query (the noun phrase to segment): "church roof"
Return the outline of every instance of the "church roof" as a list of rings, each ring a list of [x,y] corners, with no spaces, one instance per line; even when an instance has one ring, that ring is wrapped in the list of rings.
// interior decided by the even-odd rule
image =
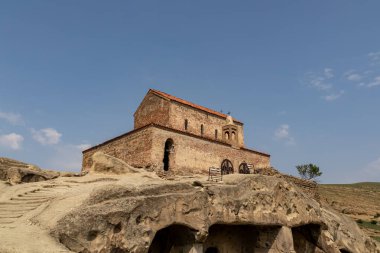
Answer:
[[[180,98],[174,96],[155,89],[150,89],[149,92],[151,92],[157,95],[165,98],[188,106],[194,108],[223,118],[227,118],[228,115],[199,105],[193,103]],[[235,119],[232,120],[236,123],[238,123],[243,124],[243,123]]]

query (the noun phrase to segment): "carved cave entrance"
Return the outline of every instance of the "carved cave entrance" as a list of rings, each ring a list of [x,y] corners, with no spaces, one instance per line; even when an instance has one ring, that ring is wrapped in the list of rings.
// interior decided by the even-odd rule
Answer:
[[[157,232],[147,253],[184,253],[190,252],[191,248],[195,241],[194,231],[188,227],[183,225],[172,225],[163,229],[162,229]]]
[[[314,224],[306,224],[308,225],[304,225],[297,227],[292,228],[292,232],[293,238],[294,249],[296,253],[312,253],[322,251],[317,245],[318,239],[320,235],[321,231],[321,229],[320,225]]]
[[[172,225],[158,231],[155,236],[147,253],[226,253],[230,252],[239,253],[268,252],[275,243],[277,237],[280,230],[280,226],[265,226],[243,225],[233,225],[217,224],[210,227],[207,239],[203,242],[196,242],[195,235],[197,231],[183,225]]]
[[[170,160],[171,152],[172,154],[174,149],[173,140],[171,139],[167,139],[165,143],[164,152],[164,159],[163,157],[164,169],[166,171],[168,171],[170,167]]]
[[[211,247],[207,248],[208,249],[204,252],[207,253],[219,253],[218,249],[215,247]]]

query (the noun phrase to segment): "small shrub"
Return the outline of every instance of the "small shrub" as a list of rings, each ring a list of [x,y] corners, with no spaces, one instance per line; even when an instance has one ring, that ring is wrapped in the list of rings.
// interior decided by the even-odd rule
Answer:
[[[375,220],[371,220],[371,224],[376,225],[377,223],[377,221]]]
[[[362,219],[358,219],[356,222],[360,224],[364,223],[363,222],[363,220]]]
[[[376,218],[380,217],[380,213],[376,213],[374,216],[374,218]]]

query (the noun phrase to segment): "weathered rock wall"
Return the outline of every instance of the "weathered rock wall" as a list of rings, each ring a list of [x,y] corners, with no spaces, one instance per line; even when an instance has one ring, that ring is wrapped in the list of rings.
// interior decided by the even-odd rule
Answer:
[[[377,253],[376,244],[363,234],[356,223],[328,209],[321,207],[319,203],[301,193],[298,188],[280,178],[257,175],[230,175],[225,177],[224,184],[212,184],[203,181],[195,186],[185,182],[165,182],[135,187],[109,185],[94,191],[88,200],[59,221],[53,234],[62,243],[75,252],[132,252],[136,253],[203,252],[210,248],[217,247],[220,253],[230,252],[313,253],[317,252],[334,253],[346,252],[357,253]],[[238,236],[231,235],[231,231],[235,231]],[[251,235],[247,240],[246,234]],[[241,247],[236,243],[243,243]]]
[[[305,193],[317,200],[321,199],[320,198],[318,189],[318,185],[316,182],[308,180],[302,179],[292,176],[284,174],[282,174],[282,177],[289,182],[291,182],[295,184],[298,187]]]
[[[304,179],[282,173],[272,167],[267,167],[267,168],[260,170],[255,171],[259,174],[279,177],[284,179],[288,182],[292,183],[296,186],[304,193],[316,200],[319,201],[320,198],[318,188],[318,184],[314,181]]]
[[[34,165],[25,163],[15,160],[7,158],[0,158],[0,180],[6,181],[11,184],[15,184],[31,182],[35,182],[49,180],[58,177],[61,173],[54,171],[50,171],[42,170],[38,167]]]

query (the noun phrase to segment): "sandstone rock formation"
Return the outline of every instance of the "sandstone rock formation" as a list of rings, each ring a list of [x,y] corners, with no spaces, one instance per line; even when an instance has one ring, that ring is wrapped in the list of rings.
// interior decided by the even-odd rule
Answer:
[[[135,173],[140,172],[139,170],[134,168],[123,161],[112,156],[105,154],[104,153],[99,151],[93,154],[90,159],[90,163],[92,164],[91,168],[89,172],[104,173],[120,174],[131,173]]]
[[[11,159],[7,158],[0,158],[0,180],[7,181],[12,184],[16,184],[24,182],[35,182],[49,180],[57,177],[61,174],[59,172],[49,171],[45,171],[34,165],[28,164]]]
[[[157,177],[154,172],[133,168],[111,157],[100,154],[94,160],[94,169],[87,175],[80,177],[58,177],[50,180],[10,186],[0,181],[0,252],[13,253],[54,253],[58,252],[117,253],[210,253],[214,252],[305,253],[340,253],[344,252],[359,253],[380,253],[380,247],[360,230],[356,223],[349,218],[334,211],[327,206],[323,206],[294,184],[282,177],[262,175],[240,175],[236,174],[224,176],[222,182],[209,182],[206,175],[195,175],[191,177],[176,177],[169,181]]]
[[[194,185],[190,181],[168,182],[136,186],[108,185],[95,190],[82,205],[58,221],[53,234],[62,243],[75,252],[149,252],[153,253],[206,252],[295,252],[299,253],[316,252],[364,252],[380,252],[376,247],[376,243],[366,236],[352,220],[337,213],[327,207],[323,207],[316,201],[308,197],[293,185],[280,178],[258,175],[230,175],[225,177],[223,183],[211,183],[203,180]]]

